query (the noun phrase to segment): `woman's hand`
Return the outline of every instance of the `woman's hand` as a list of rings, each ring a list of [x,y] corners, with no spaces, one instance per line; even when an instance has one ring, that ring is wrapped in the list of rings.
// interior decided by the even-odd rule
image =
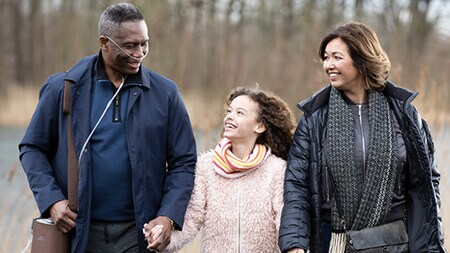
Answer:
[[[304,253],[305,251],[303,249],[299,248],[296,248],[292,249],[286,252],[289,253]]]

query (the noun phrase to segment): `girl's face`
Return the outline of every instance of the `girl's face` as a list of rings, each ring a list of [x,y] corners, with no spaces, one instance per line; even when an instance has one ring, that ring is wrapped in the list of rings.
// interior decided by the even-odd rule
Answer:
[[[231,103],[227,109],[226,114],[223,121],[223,125],[224,129],[223,136],[233,141],[246,142],[255,142],[259,134],[263,132],[265,128],[263,124],[257,121],[259,112],[259,105],[248,96],[246,95],[242,95],[233,99]]]
[[[328,75],[330,83],[333,87],[346,93],[355,93],[360,91],[364,91],[362,74],[360,72],[354,65],[353,59],[351,57],[348,46],[343,40],[339,38],[335,38],[328,43],[325,49],[324,57],[323,62],[323,68],[326,74]]]

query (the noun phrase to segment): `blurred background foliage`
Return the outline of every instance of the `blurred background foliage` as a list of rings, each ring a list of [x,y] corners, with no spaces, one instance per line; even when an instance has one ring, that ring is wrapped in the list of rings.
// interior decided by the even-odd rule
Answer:
[[[149,27],[151,43],[149,56],[145,60],[145,65],[177,82],[187,105],[195,131],[199,152],[214,147],[220,133],[223,111],[223,102],[230,89],[237,86],[259,86],[274,92],[286,100],[298,119],[301,111],[294,109],[297,102],[311,95],[327,83],[316,53],[320,41],[325,34],[336,25],[351,21],[362,21],[374,28],[392,63],[391,80],[402,86],[421,93],[415,103],[424,118],[430,122],[437,145],[437,158],[442,175],[441,192],[450,191],[446,168],[450,163],[450,133],[448,112],[450,108],[450,1],[446,0],[135,0],[130,2],[139,7],[144,14]],[[98,53],[99,48],[97,28],[99,14],[109,5],[119,1],[97,0],[0,0],[0,111],[0,189],[3,193],[0,208],[6,215],[0,216],[0,237],[4,239],[0,252],[18,252],[24,248],[29,237],[31,218],[37,216],[37,210],[17,158],[17,143],[30,119],[38,99],[38,90],[49,75],[69,69],[82,57]],[[442,194],[442,213],[448,237],[450,199]],[[181,252],[199,252],[198,238]]]
[[[450,3],[446,0],[217,0],[135,0],[130,2],[139,7],[145,15],[149,28],[151,41],[150,54],[144,62],[147,66],[177,82],[185,98],[196,128],[209,129],[221,122],[223,100],[231,88],[242,85],[253,86],[257,83],[263,88],[271,90],[286,100],[296,114],[301,113],[293,109],[298,101],[311,95],[327,82],[316,53],[321,38],[335,25],[350,21],[360,21],[368,24],[375,29],[392,62],[391,80],[407,88],[421,91],[425,99],[430,90],[437,90],[431,106],[447,112],[450,107],[449,71],[450,57]],[[4,112],[0,119],[0,124],[27,124],[36,103],[37,90],[51,73],[67,70],[83,56],[97,53],[99,48],[97,28],[98,18],[105,7],[119,1],[97,0],[0,0],[0,33],[2,40],[0,46],[1,57],[0,62],[0,94],[14,98],[5,101]],[[25,100],[24,94],[36,94]],[[31,101],[28,106],[24,101]]]

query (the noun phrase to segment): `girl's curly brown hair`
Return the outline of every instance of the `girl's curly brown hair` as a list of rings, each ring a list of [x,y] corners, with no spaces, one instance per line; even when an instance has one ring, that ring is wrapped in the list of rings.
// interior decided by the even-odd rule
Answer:
[[[288,106],[282,99],[270,92],[255,88],[239,87],[231,91],[225,103],[225,111],[236,97],[243,95],[247,96],[257,103],[259,108],[257,121],[263,123],[266,128],[266,130],[257,138],[256,143],[261,144],[265,144],[271,148],[273,154],[286,160],[287,158],[292,139],[295,129],[295,122]]]

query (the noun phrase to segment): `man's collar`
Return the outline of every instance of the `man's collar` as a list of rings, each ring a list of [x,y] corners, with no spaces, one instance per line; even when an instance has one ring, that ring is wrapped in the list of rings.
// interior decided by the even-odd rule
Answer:
[[[100,49],[98,56],[98,61],[96,61],[96,63],[94,67],[94,75],[97,80],[109,80],[109,79],[105,70],[104,60],[103,59],[101,50]],[[139,70],[136,74],[128,75],[125,81],[124,85],[128,85],[130,84],[135,85],[139,85],[143,84],[142,71],[143,65],[142,67],[142,63],[139,69]]]

